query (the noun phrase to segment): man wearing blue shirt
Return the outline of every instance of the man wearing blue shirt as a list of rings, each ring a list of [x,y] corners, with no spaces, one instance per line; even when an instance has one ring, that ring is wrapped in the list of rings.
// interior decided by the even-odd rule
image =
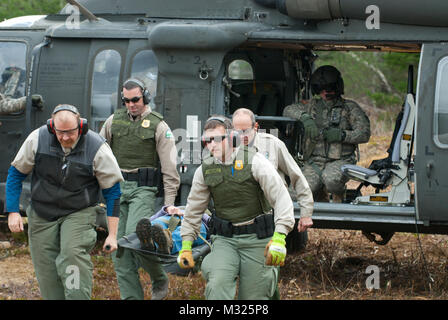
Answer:
[[[54,110],[52,116],[45,125],[33,131],[27,138],[14,159],[8,172],[6,191],[6,209],[8,213],[8,224],[11,232],[20,232],[24,230],[23,223],[19,210],[19,202],[23,181],[31,172],[31,203],[27,210],[30,251],[41,294],[44,299],[90,299],[92,286],[92,264],[89,253],[97,241],[94,226],[96,218],[96,205],[98,204],[101,190],[107,205],[109,235],[104,244],[104,250],[109,253],[118,249],[116,236],[119,217],[120,183],[123,179],[116,160],[109,146],[97,133],[88,130],[87,121],[81,118],[76,107],[69,105],[59,105]]]

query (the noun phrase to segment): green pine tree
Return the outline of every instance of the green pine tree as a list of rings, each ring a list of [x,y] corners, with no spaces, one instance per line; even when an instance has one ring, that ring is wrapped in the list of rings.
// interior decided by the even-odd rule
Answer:
[[[66,5],[66,1],[62,0],[2,0],[0,4],[0,21],[1,21],[15,17],[30,15],[34,15],[53,14],[58,12]]]

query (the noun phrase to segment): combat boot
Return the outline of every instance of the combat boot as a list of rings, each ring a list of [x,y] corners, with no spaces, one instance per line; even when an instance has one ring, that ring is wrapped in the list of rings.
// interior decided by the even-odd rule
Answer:
[[[155,250],[155,246],[153,240],[152,230],[152,226],[151,222],[149,218],[143,218],[137,223],[136,230],[136,234],[140,242],[141,249],[150,251],[154,251]]]
[[[151,227],[151,231],[152,237],[154,241],[157,245],[158,247],[157,251],[160,253],[169,254],[173,246],[171,233],[169,229],[164,229],[159,225],[156,224]]]

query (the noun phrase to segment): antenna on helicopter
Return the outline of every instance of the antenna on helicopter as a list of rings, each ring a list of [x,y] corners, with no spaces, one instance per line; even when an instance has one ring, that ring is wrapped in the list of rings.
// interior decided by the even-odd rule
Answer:
[[[87,18],[90,22],[99,20],[95,15],[82,5],[80,4],[75,0],[66,0],[67,2],[68,3],[74,6],[78,7],[78,8],[83,15],[87,17]]]

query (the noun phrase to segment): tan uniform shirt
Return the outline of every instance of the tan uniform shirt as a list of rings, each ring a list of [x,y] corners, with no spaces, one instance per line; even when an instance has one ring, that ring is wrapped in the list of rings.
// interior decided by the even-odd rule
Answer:
[[[174,138],[168,125],[162,120],[157,127],[155,134],[156,148],[161,164],[161,171],[163,175],[164,191],[165,194],[164,199],[165,205],[174,205],[175,200],[180,183],[180,177],[176,167],[177,157],[177,151]],[[112,138],[111,127],[114,114],[112,114],[105,122],[99,134],[106,138],[109,143]],[[131,121],[139,121],[151,113],[151,109],[148,105],[148,110],[134,120],[130,115],[129,117]],[[137,172],[138,168],[130,170],[122,170],[126,172]]]
[[[253,158],[251,169],[253,177],[259,184],[265,195],[267,200],[274,209],[274,215],[275,231],[280,233],[287,234],[291,231],[295,224],[293,204],[285,185],[272,164],[259,153],[256,153]],[[211,195],[208,187],[205,183],[202,171],[202,164],[195,172],[190,192],[188,198],[181,229],[182,240],[193,241],[199,233],[201,224],[201,219],[208,206]],[[231,159],[224,164],[232,164],[239,149],[236,149],[233,153]]]
[[[314,202],[312,192],[305,177],[296,162],[290,154],[285,144],[279,139],[273,135],[261,132],[257,132],[253,141],[253,145],[257,148],[259,153],[260,153],[270,161],[277,170],[285,185],[286,185],[285,175],[289,176],[292,186],[297,194],[297,201],[300,207],[300,211],[301,217],[312,217]]]
[[[104,143],[98,150],[93,161],[93,170],[101,189],[106,189],[110,188],[118,182],[124,181],[116,159],[107,143]],[[35,164],[35,157],[38,147],[39,129],[36,129],[27,137],[17,154],[11,165],[15,167],[19,171],[24,174],[28,174],[32,172]],[[71,152],[71,149],[66,149],[61,147],[66,156]]]

